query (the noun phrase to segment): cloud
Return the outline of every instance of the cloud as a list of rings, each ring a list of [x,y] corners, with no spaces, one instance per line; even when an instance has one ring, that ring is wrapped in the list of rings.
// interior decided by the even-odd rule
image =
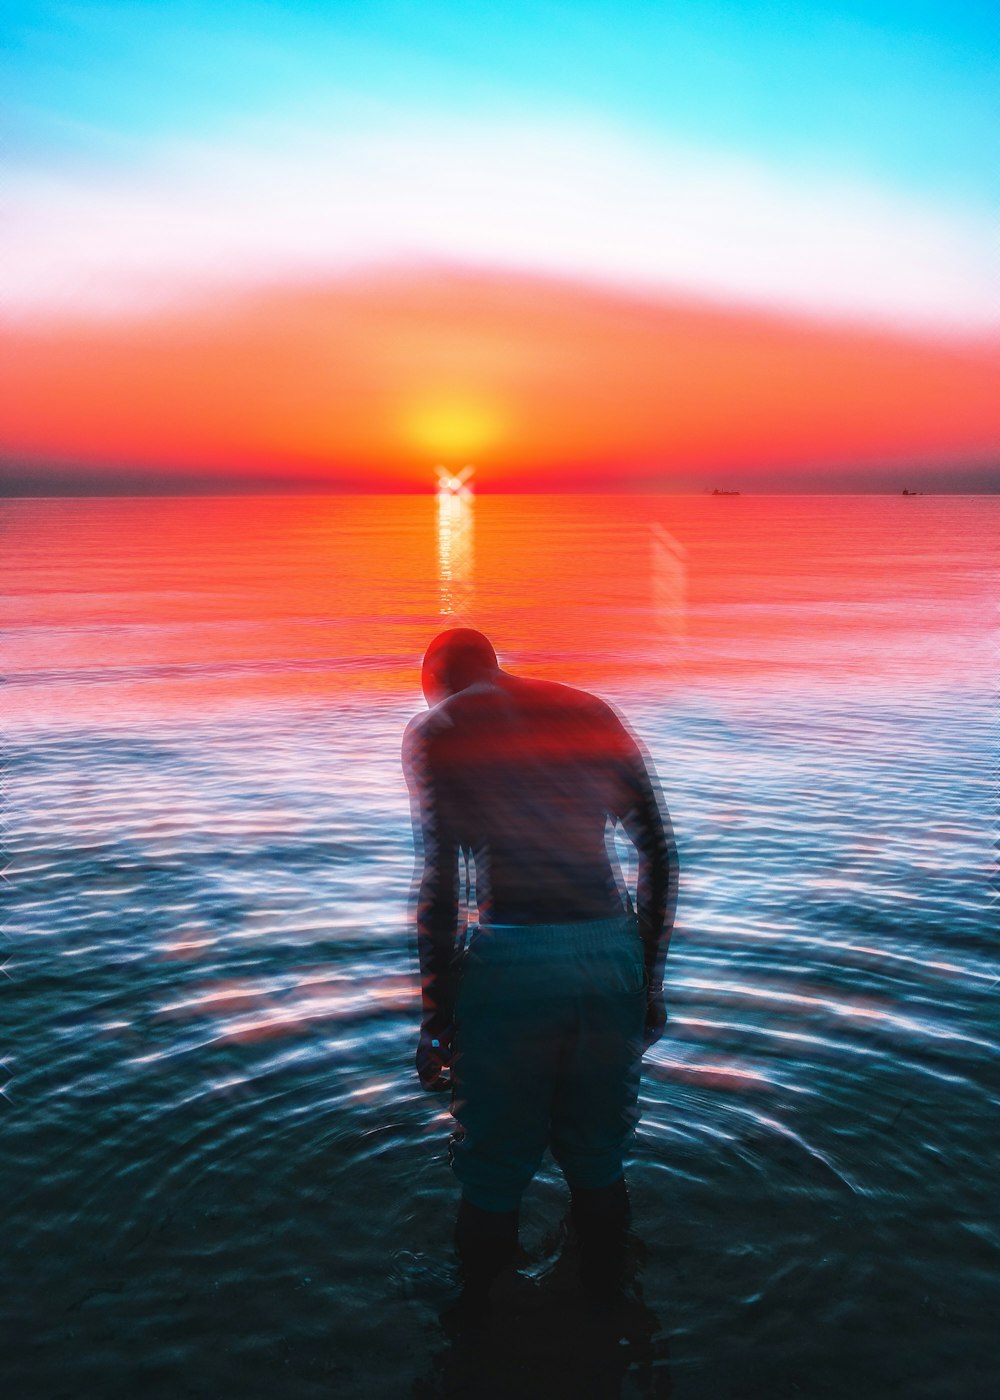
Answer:
[[[0,239],[0,301],[8,318],[126,316],[236,290],[405,265],[444,265],[561,277],[654,295],[682,295],[815,317],[935,334],[980,334],[996,328],[995,261],[986,221],[863,186],[791,177],[737,156],[639,142],[611,129],[565,123],[425,125],[400,122],[366,130],[271,129],[265,136],[161,146],[139,169],[20,172],[7,181],[5,226]]]

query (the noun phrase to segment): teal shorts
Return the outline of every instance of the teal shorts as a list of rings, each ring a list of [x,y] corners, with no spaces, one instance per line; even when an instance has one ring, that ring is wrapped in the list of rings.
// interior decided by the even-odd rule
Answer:
[[[611,1185],[622,1176],[624,1154],[639,1118],[638,1095],[647,995],[643,951],[634,915],[597,921],[544,925],[474,927],[463,960],[455,1008],[452,1068],[452,1111],[456,1124],[449,1160],[468,1200],[485,1211],[514,1210],[548,1146],[571,1187],[596,1189]]]

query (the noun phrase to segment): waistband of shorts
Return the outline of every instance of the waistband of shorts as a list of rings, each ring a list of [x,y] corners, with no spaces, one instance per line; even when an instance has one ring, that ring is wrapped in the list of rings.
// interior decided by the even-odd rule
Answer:
[[[639,938],[637,917],[633,913],[596,920],[562,923],[469,925],[467,933],[467,947],[505,957],[571,955],[582,953],[602,953],[623,945],[633,945]]]

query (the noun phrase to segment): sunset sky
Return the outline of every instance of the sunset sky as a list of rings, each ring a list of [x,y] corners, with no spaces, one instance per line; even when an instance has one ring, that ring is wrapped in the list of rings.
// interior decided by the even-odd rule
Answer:
[[[677,3],[288,3],[15,4],[6,7],[6,217],[0,237],[0,294],[4,310],[0,444],[7,491],[269,488],[431,489],[436,465],[475,462],[477,489],[785,490],[996,490],[1000,422],[996,192],[1000,28],[993,3]]]

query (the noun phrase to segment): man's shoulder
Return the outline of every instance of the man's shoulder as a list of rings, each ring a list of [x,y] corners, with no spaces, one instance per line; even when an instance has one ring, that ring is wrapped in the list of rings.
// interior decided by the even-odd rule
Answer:
[[[630,732],[615,708],[610,703],[593,693],[565,683],[546,679],[517,677],[515,684],[498,691],[481,692],[473,688],[457,694],[414,716],[405,727],[402,744],[404,757],[438,745],[435,741],[444,741],[514,721],[581,724],[627,741]]]
[[[545,680],[532,680],[527,683],[534,689],[539,698],[548,702],[554,709],[568,711],[594,722],[621,728],[621,718],[611,704],[589,691],[561,682]]]
[[[404,756],[420,748],[437,735],[453,726],[453,721],[447,713],[444,705],[439,704],[431,709],[415,714],[405,727],[402,740],[402,749]]]

